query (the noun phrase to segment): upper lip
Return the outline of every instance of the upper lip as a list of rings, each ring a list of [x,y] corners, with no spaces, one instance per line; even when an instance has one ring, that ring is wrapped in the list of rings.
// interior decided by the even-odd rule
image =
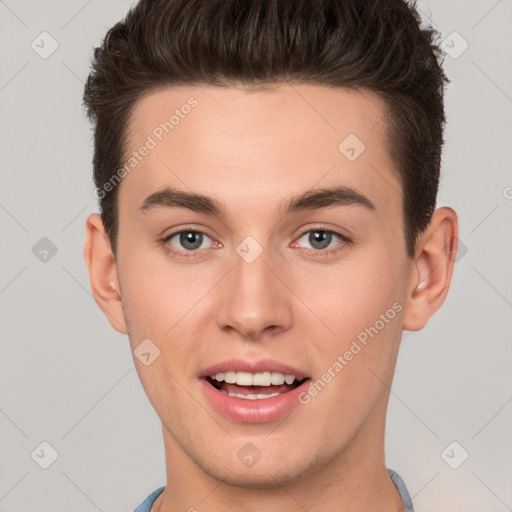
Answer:
[[[198,377],[202,378],[230,371],[255,373],[272,372],[278,372],[295,376],[297,380],[302,380],[309,376],[303,371],[275,360],[265,359],[266,360],[253,361],[237,359],[231,359],[211,366],[201,371]]]

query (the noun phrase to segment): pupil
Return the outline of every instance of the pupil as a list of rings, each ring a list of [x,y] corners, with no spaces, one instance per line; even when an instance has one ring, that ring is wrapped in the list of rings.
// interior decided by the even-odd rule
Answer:
[[[328,246],[331,240],[331,234],[325,231],[315,231],[310,234],[310,242],[312,246],[318,249],[322,249]],[[314,246],[319,242],[319,246]]]

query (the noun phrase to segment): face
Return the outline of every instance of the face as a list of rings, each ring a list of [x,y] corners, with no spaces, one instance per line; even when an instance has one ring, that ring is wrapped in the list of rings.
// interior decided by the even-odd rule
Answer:
[[[125,323],[133,352],[144,340],[152,362],[146,365],[134,357],[140,380],[162,422],[167,453],[187,467],[236,484],[267,486],[290,481],[374,449],[381,452],[385,411],[402,329],[404,305],[410,290],[411,265],[406,253],[402,219],[402,191],[385,144],[383,106],[379,99],[367,92],[348,91],[320,86],[280,84],[271,90],[250,92],[234,87],[174,87],[151,93],[137,103],[131,122],[129,153],[138,151],[137,162],[119,185],[119,223],[117,255],[117,275]],[[172,127],[164,124],[178,108]]]

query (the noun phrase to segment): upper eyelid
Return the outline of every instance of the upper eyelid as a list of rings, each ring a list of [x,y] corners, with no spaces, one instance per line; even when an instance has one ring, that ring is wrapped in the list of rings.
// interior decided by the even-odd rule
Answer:
[[[343,230],[330,229],[326,227],[311,227],[313,228],[306,229],[299,234],[296,238],[300,238],[304,236],[306,234],[310,232],[318,231],[322,231],[328,233],[336,235],[343,239],[349,239],[350,237],[349,235],[343,232]]]

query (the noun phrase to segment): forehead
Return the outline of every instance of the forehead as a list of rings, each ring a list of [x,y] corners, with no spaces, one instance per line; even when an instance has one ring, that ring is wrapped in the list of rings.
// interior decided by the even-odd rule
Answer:
[[[279,201],[313,188],[343,185],[359,190],[384,210],[400,208],[402,191],[386,146],[384,105],[378,97],[368,92],[305,84],[274,84],[269,90],[248,90],[237,87],[190,86],[168,87],[147,94],[136,103],[129,123],[127,162],[131,155],[132,166],[127,166],[128,172],[121,188],[120,199],[140,206],[145,197],[167,185],[220,198],[227,204],[264,204],[273,198]]]

